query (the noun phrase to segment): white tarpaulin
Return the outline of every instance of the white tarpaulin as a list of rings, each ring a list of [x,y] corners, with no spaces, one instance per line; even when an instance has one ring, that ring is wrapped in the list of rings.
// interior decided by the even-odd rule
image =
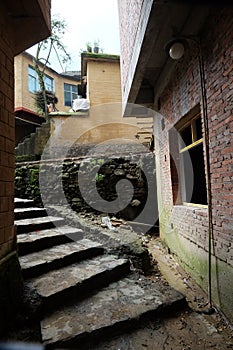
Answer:
[[[80,110],[85,110],[83,111],[89,110],[90,106],[90,104],[89,100],[82,98],[81,99],[77,99],[73,100],[72,106],[72,110],[76,112]]]

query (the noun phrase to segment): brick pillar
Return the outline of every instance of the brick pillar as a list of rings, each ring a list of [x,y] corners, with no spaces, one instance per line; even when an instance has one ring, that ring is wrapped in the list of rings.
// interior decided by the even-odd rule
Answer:
[[[14,134],[14,117],[13,113],[14,107],[14,59],[12,49],[13,46],[11,28],[12,27],[4,7],[1,3],[0,6],[0,77],[1,81],[0,86],[0,337],[7,327],[7,321],[14,317],[14,313],[19,303],[19,298],[22,285],[21,282],[21,275],[16,250],[16,241],[14,229]]]

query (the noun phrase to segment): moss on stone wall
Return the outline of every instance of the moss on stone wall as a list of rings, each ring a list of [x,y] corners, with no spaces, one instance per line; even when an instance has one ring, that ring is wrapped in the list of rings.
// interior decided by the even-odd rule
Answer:
[[[42,205],[40,193],[39,178],[40,172],[45,172],[45,181],[43,181],[43,191],[46,195],[46,205],[53,204],[58,204],[58,191],[63,190],[65,198],[72,209],[76,211],[85,210],[93,210],[100,197],[106,202],[110,202],[116,200],[118,196],[117,189],[117,184],[122,180],[126,180],[132,184],[133,190],[133,194],[132,201],[134,201],[133,206],[130,201],[128,206],[123,209],[118,209],[118,216],[132,221],[142,210],[147,199],[148,192],[147,185],[147,179],[143,171],[145,169],[146,173],[154,177],[154,164],[151,160],[152,155],[145,155],[138,156],[133,160],[129,160],[122,158],[107,159],[100,157],[89,159],[73,161],[67,160],[63,163],[55,162],[47,163],[40,167],[39,163],[24,165],[17,164],[15,175],[15,195],[22,198],[34,199],[37,205]],[[84,188],[87,195],[93,191],[93,185],[96,189],[99,196],[93,198],[94,202],[89,205],[85,201],[82,195],[79,187],[80,183],[80,173],[82,177],[82,188]],[[57,182],[60,180],[54,182],[53,174],[59,174],[58,178],[62,180],[60,187]],[[129,189],[125,191],[121,191],[122,195],[127,197]]]
[[[35,161],[36,159],[35,155],[16,155],[15,158],[16,163],[19,162],[24,162]]]
[[[18,166],[16,167],[15,174],[15,196],[21,198],[26,198],[35,200],[35,203],[39,205],[41,202],[40,192],[39,185],[39,165],[37,164],[33,165],[27,164],[29,165]]]

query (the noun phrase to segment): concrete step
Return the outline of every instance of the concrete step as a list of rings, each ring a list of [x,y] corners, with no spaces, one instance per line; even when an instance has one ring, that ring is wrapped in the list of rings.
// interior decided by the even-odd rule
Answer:
[[[68,243],[73,241],[77,241],[83,239],[84,234],[83,230],[72,227],[65,225],[66,226],[61,226],[57,228],[53,228],[46,230],[39,230],[31,232],[24,234],[18,234],[17,239],[18,252],[19,256],[27,254],[49,248],[56,245]]]
[[[72,242],[55,246],[54,247],[22,256],[19,259],[22,271],[22,274],[24,278],[34,277],[45,273],[53,269],[57,269],[74,263],[81,260],[90,258],[104,253],[104,249],[101,244],[92,241],[87,239],[83,239],[76,242]]]
[[[128,260],[124,259],[120,259],[112,255],[103,255],[76,263],[56,270],[50,271],[38,277],[25,281],[28,288],[35,291],[42,302],[40,310],[42,314],[59,305],[64,305],[66,301],[70,301],[74,299],[85,297],[87,293],[91,292],[95,289],[105,286],[130,272],[130,264]]]
[[[47,217],[35,218],[29,219],[15,220],[15,224],[17,229],[17,234],[20,234],[34,231],[39,230],[48,229],[53,227],[62,225],[64,223],[64,219],[59,217],[55,217],[49,216]]]
[[[47,216],[47,213],[45,209],[44,208],[32,207],[27,207],[25,208],[15,208],[14,210],[15,220],[26,219],[40,217]]]
[[[65,307],[63,306],[53,313],[46,317],[41,322],[41,328],[42,340],[46,348],[75,348],[86,343],[92,338],[94,344],[96,339],[100,338],[104,339],[117,333],[123,333],[151,317],[160,317],[167,313],[186,306],[185,298],[181,294],[170,287],[147,279],[143,277],[136,281],[133,277],[128,277],[114,283],[81,301]]]
[[[32,207],[34,205],[34,201],[32,200],[18,198],[14,198],[14,202],[15,208],[19,208]]]

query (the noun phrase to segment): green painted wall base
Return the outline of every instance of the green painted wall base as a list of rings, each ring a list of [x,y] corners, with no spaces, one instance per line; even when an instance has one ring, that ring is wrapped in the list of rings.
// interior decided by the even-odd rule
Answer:
[[[179,262],[183,268],[187,271],[203,290],[209,295],[209,280],[208,276],[209,272],[209,252],[185,237],[179,232],[179,228],[175,227],[172,230],[169,224],[168,226],[169,219],[167,214],[160,218],[160,234],[161,238],[169,248],[171,252]],[[233,324],[233,267],[212,255],[211,256],[211,287],[212,301],[223,313],[229,321]],[[165,214],[164,210],[162,214]]]

